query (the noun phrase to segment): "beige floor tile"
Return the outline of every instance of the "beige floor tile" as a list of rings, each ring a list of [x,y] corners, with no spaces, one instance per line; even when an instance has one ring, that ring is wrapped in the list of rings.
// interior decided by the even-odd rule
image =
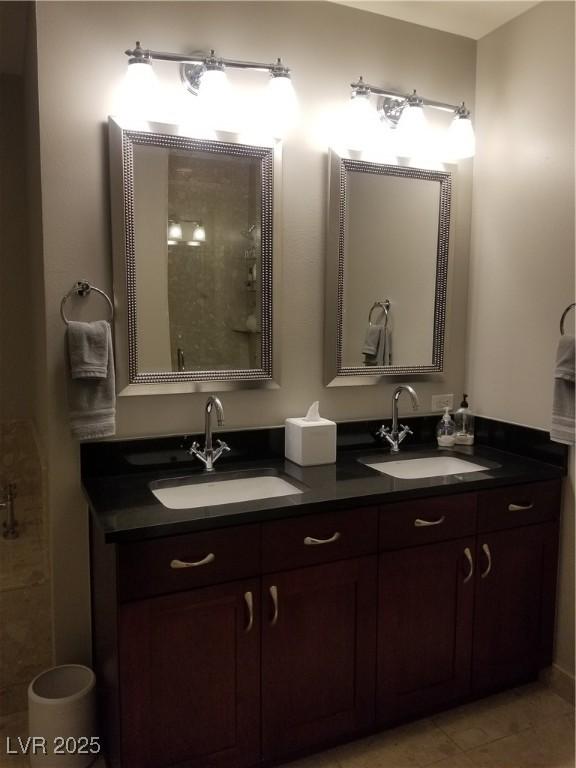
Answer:
[[[475,768],[474,764],[467,755],[466,753],[460,753],[455,756],[445,759],[433,764],[432,768]]]
[[[300,760],[283,765],[281,768],[341,768],[335,758],[332,751],[322,753]]]
[[[513,692],[517,699],[519,709],[525,712],[533,725],[537,725],[547,719],[574,712],[574,707],[567,701],[556,693],[549,687],[542,683],[538,682],[517,688]]]
[[[523,731],[533,726],[532,713],[523,698],[518,696],[513,692],[507,692],[447,712],[437,716],[432,721],[462,749],[466,751],[491,742]]]
[[[422,720],[415,723],[390,730],[378,735],[335,750],[337,759],[343,768],[410,768],[414,766],[421,768],[435,764],[448,758],[454,758],[461,754],[460,749],[439,729],[430,720]]]
[[[477,748],[467,754],[477,768],[574,768],[575,762],[574,739],[574,720],[572,715],[563,715],[557,718],[548,720],[536,727]]]

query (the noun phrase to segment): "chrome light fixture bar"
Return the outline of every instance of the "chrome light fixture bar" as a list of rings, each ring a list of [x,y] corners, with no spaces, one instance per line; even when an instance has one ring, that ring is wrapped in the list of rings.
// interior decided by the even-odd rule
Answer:
[[[142,48],[138,40],[134,49],[129,49],[124,52],[129,58],[128,64],[150,64],[154,61],[166,61],[179,63],[181,79],[188,90],[195,95],[199,93],[200,80],[203,74],[208,71],[223,71],[227,68],[268,72],[272,78],[284,78],[291,79],[290,70],[279,57],[275,63],[271,63],[225,58],[216,56],[214,49],[208,53],[200,52],[185,54],[151,50]]]
[[[368,95],[372,94],[383,97],[379,102],[378,107],[388,121],[394,125],[398,123],[403,110],[407,106],[424,106],[454,113],[460,117],[470,118],[470,112],[465,106],[464,102],[458,105],[432,100],[421,96],[414,90],[410,95],[391,89],[382,88],[365,82],[361,76],[358,81],[350,84],[353,95]]]
[[[378,113],[385,124],[394,129],[398,128],[403,129],[408,123],[414,137],[416,128],[422,131],[424,122],[422,108],[427,107],[452,113],[454,117],[449,130],[449,138],[455,158],[461,159],[474,156],[475,150],[475,139],[469,111],[463,101],[458,105],[430,99],[420,96],[415,90],[410,94],[403,93],[392,89],[388,89],[364,82],[362,75],[358,81],[349,84],[352,90],[352,100],[359,98],[368,101],[372,93],[379,98],[377,108]],[[414,118],[420,117],[419,122]]]

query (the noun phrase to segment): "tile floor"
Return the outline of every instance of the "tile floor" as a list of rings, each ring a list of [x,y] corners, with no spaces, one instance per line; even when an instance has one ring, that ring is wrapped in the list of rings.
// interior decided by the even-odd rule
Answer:
[[[534,683],[404,726],[352,743],[288,765],[283,768],[426,768],[430,766],[437,768],[575,768],[574,729],[574,708],[543,683]],[[6,736],[24,735],[26,728],[25,715],[0,718],[0,768],[28,764],[23,757],[6,755]],[[101,760],[94,768],[106,768]]]

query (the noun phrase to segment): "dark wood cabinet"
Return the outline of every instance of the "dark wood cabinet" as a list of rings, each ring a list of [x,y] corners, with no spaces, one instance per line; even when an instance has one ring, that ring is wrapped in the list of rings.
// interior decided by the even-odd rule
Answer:
[[[466,696],[469,690],[474,586],[473,563],[475,540],[470,537],[392,552],[382,553],[379,569],[378,658],[378,721],[384,725],[444,707]]]
[[[483,694],[535,678],[542,664],[541,651],[542,620],[547,609],[546,602],[553,602],[555,596],[545,576],[550,567],[547,556],[556,538],[556,525],[544,524],[480,534],[477,542],[476,559],[478,566],[476,582],[472,678],[473,694]]]
[[[369,730],[374,723],[377,557],[371,556],[279,573],[265,577],[262,584],[263,609],[262,656],[262,731],[264,760],[282,758]]]
[[[313,514],[282,520],[130,543],[107,544],[101,531],[91,528],[94,650],[100,693],[104,743],[113,768],[248,768],[274,764],[361,734],[535,678],[540,668],[552,662],[560,481],[547,481],[461,494]]]
[[[122,734],[122,767],[127,768],[157,768],[184,763],[191,768],[248,768],[259,761],[260,681],[260,649],[259,584],[257,580],[248,580],[220,586],[203,588],[166,597],[153,598],[122,605],[119,617],[119,656]]]

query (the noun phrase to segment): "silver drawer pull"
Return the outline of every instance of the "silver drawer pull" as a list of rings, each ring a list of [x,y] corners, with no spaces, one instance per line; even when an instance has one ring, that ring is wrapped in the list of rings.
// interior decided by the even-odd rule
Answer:
[[[248,622],[245,630],[246,634],[250,632],[253,626],[254,620],[253,599],[253,595],[251,591],[244,592],[244,598],[248,613]]]
[[[215,561],[215,556],[213,553],[209,553],[206,557],[198,561],[190,562],[182,561],[178,559],[171,560],[170,567],[173,569],[184,569],[202,566],[207,565]]]
[[[269,587],[269,593],[272,601],[273,609],[273,615],[270,621],[270,625],[274,626],[277,623],[279,615],[278,594],[277,586],[273,585]]]
[[[319,539],[308,536],[304,538],[304,544],[308,546],[313,546],[327,544],[335,542],[340,539],[341,535],[337,530],[330,538],[326,539]]]
[[[486,557],[487,563],[486,569],[481,573],[481,578],[484,579],[490,574],[492,567],[492,559],[490,549],[487,543],[482,544],[482,549]]]
[[[474,565],[470,549],[467,546],[464,550],[464,554],[467,560],[469,566],[469,570],[467,575],[463,581],[464,584],[468,583],[471,579],[473,575],[474,571]]]
[[[531,509],[534,507],[534,503],[530,503],[526,505],[520,505],[512,503],[508,505],[508,510],[512,512],[517,511],[526,511]]]
[[[434,526],[442,524],[445,520],[445,516],[443,515],[436,520],[431,521],[417,518],[414,522],[414,527],[425,527]]]

